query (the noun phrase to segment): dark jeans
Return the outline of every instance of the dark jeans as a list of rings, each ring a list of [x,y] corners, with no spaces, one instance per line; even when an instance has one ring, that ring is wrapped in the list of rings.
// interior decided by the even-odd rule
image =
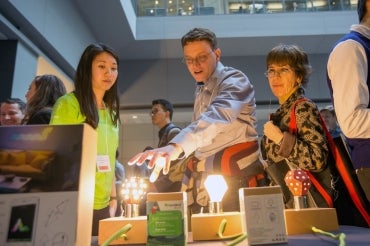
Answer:
[[[109,210],[109,205],[108,207],[98,210],[93,209],[93,214],[92,231],[92,236],[98,236],[99,228],[99,221],[103,219],[109,218],[110,217]]]
[[[223,201],[223,211],[228,212],[236,211],[240,211],[239,193],[239,189],[241,188],[252,187],[256,187],[267,186],[267,182],[265,176],[266,175],[260,174],[260,176],[242,177],[230,177],[226,176],[224,177],[228,186],[228,189],[224,196]]]

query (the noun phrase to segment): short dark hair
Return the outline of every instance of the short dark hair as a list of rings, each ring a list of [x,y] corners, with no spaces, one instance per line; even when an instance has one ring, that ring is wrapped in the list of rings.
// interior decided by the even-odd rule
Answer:
[[[172,120],[173,112],[173,105],[168,101],[164,99],[156,99],[152,101],[152,106],[156,105],[158,104],[162,106],[163,110],[171,112],[170,113],[170,120]]]
[[[361,22],[363,18],[367,11],[366,6],[366,0],[358,0],[357,10],[358,14],[359,22]]]
[[[331,105],[329,105],[325,107],[320,110],[320,114],[321,113],[325,111],[329,112],[330,113],[335,117],[336,117],[335,111],[333,106]]]
[[[309,77],[312,71],[312,68],[309,62],[307,53],[303,51],[300,47],[296,45],[284,44],[280,44],[271,49],[267,56],[266,61],[267,69],[271,63],[272,64],[289,65],[294,71],[297,75],[303,77],[301,82],[304,87],[307,85]]]
[[[215,33],[208,29],[204,28],[194,28],[184,35],[181,40],[182,47],[184,47],[187,43],[197,41],[207,41],[210,45],[213,51],[214,50],[217,48],[217,39]]]
[[[18,98],[7,98],[6,100],[5,98],[5,102],[4,100],[0,105],[3,103],[10,104],[17,104],[19,105],[19,109],[20,109],[22,113],[25,113],[26,109],[26,103],[22,100]]]

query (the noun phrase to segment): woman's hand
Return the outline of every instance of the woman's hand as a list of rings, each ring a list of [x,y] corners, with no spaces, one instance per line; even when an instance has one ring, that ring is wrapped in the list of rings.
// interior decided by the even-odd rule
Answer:
[[[117,199],[111,199],[109,203],[109,211],[110,217],[115,217],[116,212],[117,210],[117,206],[118,202]]]
[[[279,127],[275,126],[272,121],[269,121],[265,123],[264,128],[264,135],[269,139],[273,141],[274,143],[279,145],[280,144],[282,140],[284,135],[283,134]]]

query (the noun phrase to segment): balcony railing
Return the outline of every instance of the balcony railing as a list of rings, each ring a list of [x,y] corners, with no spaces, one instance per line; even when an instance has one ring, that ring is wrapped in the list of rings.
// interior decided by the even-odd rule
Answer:
[[[323,11],[340,11],[353,10],[357,8],[357,0],[132,0],[132,3],[138,17],[153,16],[157,16],[161,17],[166,16],[182,16],[207,15],[242,14],[261,14],[284,13]]]

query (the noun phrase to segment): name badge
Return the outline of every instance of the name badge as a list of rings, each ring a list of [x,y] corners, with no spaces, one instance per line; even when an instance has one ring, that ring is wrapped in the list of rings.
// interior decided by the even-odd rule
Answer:
[[[110,172],[111,170],[110,164],[109,157],[108,155],[98,155],[96,160],[97,168],[98,172]]]

